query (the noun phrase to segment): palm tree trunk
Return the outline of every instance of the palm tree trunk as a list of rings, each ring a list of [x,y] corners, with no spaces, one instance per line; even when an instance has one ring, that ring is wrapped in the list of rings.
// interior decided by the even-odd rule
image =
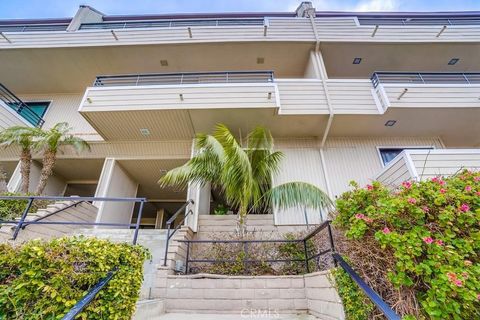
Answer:
[[[26,194],[29,192],[30,174],[31,165],[32,157],[31,153],[29,149],[22,149],[20,160],[20,169],[22,184],[22,193]]]
[[[242,238],[246,235],[247,229],[246,231],[247,212],[247,208],[243,206],[240,206],[239,209],[237,217],[237,231],[240,238]]]
[[[42,161],[42,168],[39,181],[36,189],[35,194],[40,195],[43,193],[47,183],[48,178],[52,175],[54,166],[56,161],[56,152],[51,150],[46,150],[44,153]]]
[[[0,168],[0,193],[4,193],[8,191],[7,189],[7,185],[6,178],[7,180],[7,175],[3,167],[1,165]]]

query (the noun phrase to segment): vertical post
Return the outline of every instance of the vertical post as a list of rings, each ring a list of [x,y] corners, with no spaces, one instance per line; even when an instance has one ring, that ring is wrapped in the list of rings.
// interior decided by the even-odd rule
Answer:
[[[21,228],[31,207],[35,198],[31,197],[30,196],[29,201],[16,227],[13,235],[12,240],[16,240],[16,239]]]
[[[331,228],[330,222],[327,222],[328,224],[327,228],[328,230],[329,239],[330,243],[330,250],[332,254],[335,252],[335,248],[334,243],[333,236]],[[337,267],[337,261],[334,259],[333,259],[335,267],[336,265]]]
[[[308,229],[309,225],[307,212],[306,207],[306,206],[304,206],[304,213],[305,223]]]
[[[189,272],[189,262],[190,258],[189,260],[190,247],[190,243],[188,240],[187,245],[186,253],[185,270],[185,271],[186,276]]]
[[[245,275],[248,274],[248,244],[245,240],[243,245],[244,253],[244,257],[243,261],[244,267],[244,273]]]
[[[309,266],[309,260],[307,246],[307,242],[304,238],[303,243],[304,247],[305,261],[306,272],[309,273],[310,273]]]
[[[167,222],[167,234],[165,246],[164,261],[163,266],[166,266],[167,264],[168,246],[169,248],[170,232],[171,224]]]
[[[141,220],[143,211],[144,204],[144,200],[141,200],[138,212],[134,235],[133,240],[133,244],[136,245],[137,243],[138,234]]]

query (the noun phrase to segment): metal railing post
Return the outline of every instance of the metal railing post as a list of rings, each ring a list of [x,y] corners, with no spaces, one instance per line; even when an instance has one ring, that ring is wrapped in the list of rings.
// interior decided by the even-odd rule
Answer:
[[[333,235],[331,227],[329,220],[328,222],[327,229],[329,238],[330,246],[330,250],[332,254],[335,252],[335,248],[334,244]],[[334,258],[334,265],[337,266],[337,262]]]
[[[307,240],[304,239],[303,242],[304,248],[305,260],[305,264],[306,272],[309,273],[310,273],[309,265],[309,261],[307,245]]]
[[[144,200],[141,200],[138,212],[134,235],[133,240],[133,244],[136,245],[139,231],[140,224],[142,216],[144,204]]]
[[[185,267],[185,274],[187,275],[189,272],[189,262],[190,246],[190,242],[187,242],[186,256]]]
[[[166,266],[167,264],[168,246],[169,248],[170,232],[171,224],[167,222],[167,234],[165,246],[164,261],[163,266]]]
[[[33,203],[34,199],[35,198],[31,197],[30,196],[29,201],[21,217],[19,222],[16,227],[14,233],[12,237],[12,240],[16,240],[17,237],[20,230],[21,229],[24,222]]]

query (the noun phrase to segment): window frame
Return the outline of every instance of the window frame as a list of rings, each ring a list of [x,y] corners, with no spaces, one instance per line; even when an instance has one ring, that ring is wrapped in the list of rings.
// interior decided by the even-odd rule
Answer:
[[[382,153],[381,154],[382,149],[404,149],[401,151],[408,150],[433,150],[438,148],[434,145],[426,145],[414,146],[410,145],[406,146],[397,145],[387,146],[383,145],[381,146],[376,146],[377,155],[379,160],[382,167],[382,168],[387,167],[389,163],[384,164],[386,163],[383,162]]]

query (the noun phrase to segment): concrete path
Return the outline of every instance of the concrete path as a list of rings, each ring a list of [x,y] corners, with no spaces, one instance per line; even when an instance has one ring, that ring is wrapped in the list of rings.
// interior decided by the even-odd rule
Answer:
[[[165,314],[158,317],[157,320],[250,320],[260,319],[285,320],[315,320],[319,318],[309,315],[286,315],[271,313],[273,314],[258,314],[250,313],[246,311],[242,314],[192,314],[170,313]]]

